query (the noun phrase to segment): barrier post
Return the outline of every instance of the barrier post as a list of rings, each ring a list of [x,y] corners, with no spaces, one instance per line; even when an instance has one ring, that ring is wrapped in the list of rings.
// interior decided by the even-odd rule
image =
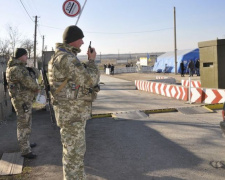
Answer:
[[[191,105],[191,77],[189,77],[189,102]]]

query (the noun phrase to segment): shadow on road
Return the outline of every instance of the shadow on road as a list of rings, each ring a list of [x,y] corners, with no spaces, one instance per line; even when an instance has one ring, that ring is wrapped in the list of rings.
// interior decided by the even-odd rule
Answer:
[[[158,122],[154,118],[149,121],[143,120],[115,120],[111,118],[101,118],[88,120],[86,130],[87,151],[85,157],[85,167],[88,180],[136,180],[158,180],[179,180],[182,175],[173,174],[174,177],[165,173],[172,169],[175,173],[177,168],[190,171],[201,164],[203,160],[183,147],[167,138],[158,131],[150,127],[156,123],[169,123],[167,122]],[[33,112],[33,127],[32,131],[31,142],[35,142],[39,145],[32,150],[39,155],[36,160],[26,160],[24,165],[31,168],[30,172],[24,175],[25,178],[35,180],[43,179],[46,180],[59,180],[63,179],[62,170],[62,146],[61,146],[59,129],[51,127],[49,112],[41,110]],[[4,125],[0,132],[0,156],[4,152],[14,152],[19,151],[16,135],[16,119],[8,121],[8,126]],[[192,124],[186,123],[175,123],[176,125],[193,126]],[[214,131],[214,126],[209,125],[206,127],[202,127]],[[200,129],[202,125],[198,125]]]
[[[111,118],[107,118],[103,119],[97,119],[89,120],[87,124],[87,132],[86,136],[87,142],[87,150],[85,160],[86,169],[88,174],[110,180],[134,180],[141,179],[139,180],[159,179],[156,177],[150,176],[151,172],[177,168],[188,168],[196,166],[201,163],[201,160],[192,153],[166,138],[157,131],[146,126],[146,121],[136,120],[114,120]],[[173,177],[162,177],[161,175],[160,179],[180,179]]]
[[[31,150],[39,156],[36,159],[32,160],[25,159],[24,167],[31,167],[31,171],[23,175],[25,179],[30,179],[34,180],[38,179],[55,180],[59,180],[63,179],[62,174],[62,149],[61,145],[59,129],[57,127],[53,128],[51,124],[49,112],[42,110],[34,110],[33,112],[32,127],[32,131],[31,135],[30,142],[38,143],[36,147]],[[0,130],[0,158],[3,153],[15,152],[19,152],[19,146],[17,141],[16,128],[16,117],[13,113],[13,117],[7,121],[7,125],[3,125]]]

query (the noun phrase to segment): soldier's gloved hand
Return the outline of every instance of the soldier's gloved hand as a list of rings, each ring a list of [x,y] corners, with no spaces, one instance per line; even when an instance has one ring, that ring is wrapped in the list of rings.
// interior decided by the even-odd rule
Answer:
[[[90,49],[89,47],[87,52],[88,58],[88,60],[91,61],[91,60],[94,61],[96,57],[96,53],[95,48],[92,48]],[[92,49],[92,53],[91,50],[91,49]]]

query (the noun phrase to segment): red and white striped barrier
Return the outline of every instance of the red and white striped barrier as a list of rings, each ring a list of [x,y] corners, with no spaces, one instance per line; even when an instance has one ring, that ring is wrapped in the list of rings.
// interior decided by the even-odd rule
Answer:
[[[225,101],[225,90],[223,89],[216,89],[200,88],[191,88],[191,102],[202,103],[209,104],[224,103]]]
[[[135,85],[138,90],[141,90],[169,97],[177,99],[186,101],[189,100],[188,95],[188,93],[189,87],[174,85],[163,83],[155,82],[151,81],[135,80]],[[196,103],[214,104],[219,103],[224,103],[225,101],[225,89],[215,89],[192,87],[191,90],[191,102]]]
[[[169,97],[186,101],[188,100],[188,89],[189,88],[176,85],[172,85],[163,83],[151,82],[152,81],[135,80],[135,85],[138,90],[141,90],[157,94],[162,95],[168,97]]]
[[[191,80],[191,87],[197,87],[195,88],[200,87],[201,87],[201,82],[199,81],[195,81]],[[189,80],[181,80],[181,85],[184,86],[189,87]]]
[[[156,79],[167,79],[171,77],[163,76],[156,76]]]

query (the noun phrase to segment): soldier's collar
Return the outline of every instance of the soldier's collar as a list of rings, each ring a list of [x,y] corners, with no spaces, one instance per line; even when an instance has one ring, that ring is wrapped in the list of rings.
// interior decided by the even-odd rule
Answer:
[[[65,49],[61,48],[58,48],[59,51],[67,52],[68,53],[73,55],[73,54]]]

